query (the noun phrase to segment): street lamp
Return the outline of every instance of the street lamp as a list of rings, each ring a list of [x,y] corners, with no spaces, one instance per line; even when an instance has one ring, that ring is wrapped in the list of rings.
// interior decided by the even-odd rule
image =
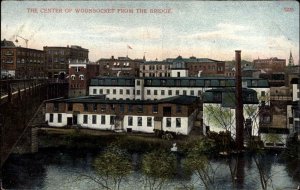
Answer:
[[[18,37],[24,40],[26,44],[26,48],[28,48],[28,42],[29,40],[24,38],[24,37],[17,35],[16,34],[16,38],[15,42],[18,43]]]

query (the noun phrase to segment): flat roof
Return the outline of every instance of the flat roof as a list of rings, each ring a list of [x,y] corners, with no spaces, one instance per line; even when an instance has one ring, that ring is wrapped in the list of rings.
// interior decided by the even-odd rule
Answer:
[[[106,100],[105,95],[101,95],[97,96],[87,96],[72,98],[66,99],[62,98],[58,99],[54,99],[46,101],[46,103],[92,103],[111,104],[132,104],[136,105],[147,104],[155,104],[168,103],[182,105],[189,105],[195,102],[198,98],[199,97],[193,96],[183,96],[185,95],[171,97],[158,100],[125,100],[127,99],[123,100],[118,99],[118,100],[111,99],[107,99]]]

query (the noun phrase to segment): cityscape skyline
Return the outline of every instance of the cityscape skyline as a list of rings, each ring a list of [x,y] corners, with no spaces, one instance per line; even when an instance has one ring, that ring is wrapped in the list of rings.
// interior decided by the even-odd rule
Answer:
[[[299,64],[299,4],[295,1],[241,2],[242,1],[233,2],[187,1],[189,2],[169,1],[164,2],[116,1],[85,2],[81,1],[62,2],[52,1],[41,2],[37,1],[3,1],[1,7],[1,40],[5,39],[15,41],[16,34],[28,40],[28,48],[43,49],[43,46],[57,46],[78,45],[89,50],[89,57],[91,61],[96,61],[101,58],[108,58],[114,55],[115,57],[127,55],[131,58],[142,58],[145,54],[146,60],[161,60],[180,55],[184,57],[205,57],[220,60],[233,60],[234,50],[241,49],[243,54],[242,59],[251,61],[254,59],[276,57],[288,60],[291,51],[293,55],[295,64]],[[106,11],[106,13],[76,13],[76,9],[80,11]],[[155,9],[169,10],[169,13],[151,13]],[[16,44],[25,47],[25,41],[21,39]],[[137,9],[143,9],[145,13],[140,13]],[[72,11],[66,13],[67,8]],[[132,13],[123,13],[127,11]]]

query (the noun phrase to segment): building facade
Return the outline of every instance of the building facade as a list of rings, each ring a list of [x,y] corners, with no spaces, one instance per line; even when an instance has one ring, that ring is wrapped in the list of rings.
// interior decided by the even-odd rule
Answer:
[[[203,134],[207,134],[210,130],[218,133],[222,131],[226,132],[230,132],[232,137],[235,138],[236,126],[235,120],[236,116],[235,109],[236,102],[235,93],[235,88],[231,88],[227,89],[223,88],[215,88],[217,89],[208,90],[204,92],[203,97]],[[244,129],[250,133],[247,135],[253,135],[258,136],[259,122],[259,101],[257,97],[257,91],[250,89],[244,88],[242,89],[243,105],[243,115],[245,119],[250,125]]]
[[[92,77],[98,76],[99,72],[99,65],[98,65],[94,63],[83,61],[85,62],[75,61],[74,61],[69,63],[69,94],[68,92],[69,97],[71,97],[86,96],[88,91],[88,86]]]
[[[45,69],[44,71],[45,65],[45,58],[44,53],[42,50],[20,47],[15,46],[13,42],[11,41],[7,41],[4,39],[1,43],[1,76],[3,76],[15,78],[36,78],[45,77]]]
[[[142,60],[133,60],[128,57],[120,57],[116,58],[113,56],[110,58],[103,58],[97,61],[96,63],[99,64],[99,75],[102,76],[120,76],[125,77],[123,76],[138,77],[139,75],[140,64],[144,61]]]
[[[89,95],[100,95],[105,94],[108,99],[124,100],[127,99],[133,100],[137,99],[144,100],[157,100],[174,96],[183,95],[195,96],[202,97],[203,92],[210,89],[219,88],[230,88],[235,87],[235,78],[215,77],[181,77],[177,78],[171,77],[147,77],[143,78],[123,77],[97,77],[92,79],[89,88]],[[269,85],[267,80],[263,79],[253,78],[243,78],[243,86],[255,90],[260,101],[264,101],[265,104],[269,104],[268,98],[270,91]]]
[[[186,68],[188,73],[187,73],[189,77],[210,76],[225,76],[225,62],[223,61],[219,61],[211,59],[205,58],[198,58],[191,56],[193,57],[187,58],[183,58],[179,55],[176,59],[170,58],[166,59],[166,63],[167,62],[172,64],[171,69]]]
[[[171,77],[171,65],[173,65],[169,62],[163,61],[147,61],[140,64],[140,72],[139,76],[142,77]]]
[[[89,96],[79,98],[50,100],[46,102],[46,110],[45,119],[48,123],[48,125],[54,127],[79,126],[83,128],[88,128],[102,130],[114,130],[131,132],[132,131],[148,133],[154,133],[154,129],[171,132],[179,134],[188,135],[192,128],[195,120],[198,109],[199,100],[197,97],[185,96],[178,96],[157,101],[121,100],[108,100],[103,96]]]
[[[288,120],[287,125],[292,135],[296,135],[298,140],[300,140],[300,79],[299,77],[297,78],[293,78],[291,81],[293,92],[292,94],[293,100],[291,104],[287,106],[287,116]]]
[[[286,66],[286,59],[279,59],[276,57],[272,57],[274,58],[266,59],[257,59],[253,60],[253,65],[255,69],[263,70],[263,72],[268,73],[279,72],[283,72]]]
[[[45,53],[45,57],[46,67],[48,77],[53,78],[57,78],[59,74],[63,73],[64,74],[68,74],[69,70],[68,66],[69,62],[78,61],[82,62],[90,60],[88,56],[89,50],[81,47],[81,46],[72,45],[70,46],[63,47],[53,46],[44,46],[43,48]]]

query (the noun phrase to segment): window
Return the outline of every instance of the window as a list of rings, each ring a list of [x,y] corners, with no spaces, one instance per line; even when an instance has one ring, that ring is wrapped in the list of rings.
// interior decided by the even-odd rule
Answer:
[[[166,127],[171,127],[171,118],[166,118]]]
[[[110,89],[106,89],[106,94],[110,94]]]
[[[147,90],[147,95],[151,95],[151,91],[149,90]]]
[[[88,115],[83,115],[83,124],[87,124],[88,122]]]
[[[50,114],[49,122],[53,122],[53,114]]]
[[[101,124],[105,124],[106,123],[105,119],[105,115],[101,115]]]
[[[176,118],[176,127],[180,128],[181,126],[181,118]]]
[[[106,105],[105,104],[101,104],[101,111],[104,112],[105,112],[106,108]]]
[[[128,112],[133,112],[133,105],[128,105]]]
[[[180,72],[177,72],[177,77],[180,77]]]
[[[262,97],[266,96],[265,95],[265,91],[262,91],[261,94]]]
[[[182,111],[181,105],[176,105],[176,113],[181,113]]]
[[[99,92],[99,94],[103,94],[103,89],[100,89]]]
[[[116,94],[116,89],[113,89],[113,94]]]
[[[58,103],[54,103],[54,111],[58,111]]]
[[[96,124],[98,122],[96,121],[97,119],[96,115],[92,115],[92,124]]]
[[[126,91],[127,96],[128,95],[130,95],[130,90],[128,88]]]
[[[157,113],[158,111],[158,105],[153,105],[152,107],[152,111],[153,113]]]
[[[168,90],[168,95],[172,95],[172,90]]]
[[[140,86],[140,80],[137,80],[137,86]]]
[[[200,90],[198,90],[198,96],[201,97],[202,95],[202,91]]]
[[[142,117],[138,117],[138,126],[142,126]]]
[[[152,118],[151,117],[147,117],[147,127],[151,127],[152,125]]]
[[[190,93],[191,96],[194,96],[194,90],[191,90]]]
[[[93,111],[96,112],[97,110],[97,104],[93,104]]]
[[[165,91],[163,90],[161,90],[161,95],[165,95]]]
[[[68,106],[68,111],[72,111],[73,109],[73,104],[69,103]]]
[[[58,114],[58,123],[61,123],[62,121],[62,114]]]
[[[124,104],[120,104],[120,112],[123,113],[125,109],[125,108]]]
[[[115,106],[116,105],[112,104],[110,106],[111,111],[115,112],[113,111],[115,111]]]
[[[176,95],[179,95],[179,90],[176,90]]]
[[[157,95],[157,90],[154,90],[154,95]]]
[[[84,80],[84,75],[79,75],[80,80]]]
[[[134,117],[130,116],[128,118],[128,126],[132,126],[133,124],[133,118]]]
[[[137,90],[137,95],[140,95],[140,90]]]
[[[88,105],[86,104],[84,104],[84,111],[88,111]]]
[[[110,125],[114,125],[115,123],[115,116],[110,116]]]
[[[119,93],[122,95],[123,95],[123,89],[120,89]]]
[[[137,112],[139,113],[143,113],[143,105],[138,105],[138,109]]]
[[[183,95],[187,95],[187,91],[185,90],[183,90]]]

